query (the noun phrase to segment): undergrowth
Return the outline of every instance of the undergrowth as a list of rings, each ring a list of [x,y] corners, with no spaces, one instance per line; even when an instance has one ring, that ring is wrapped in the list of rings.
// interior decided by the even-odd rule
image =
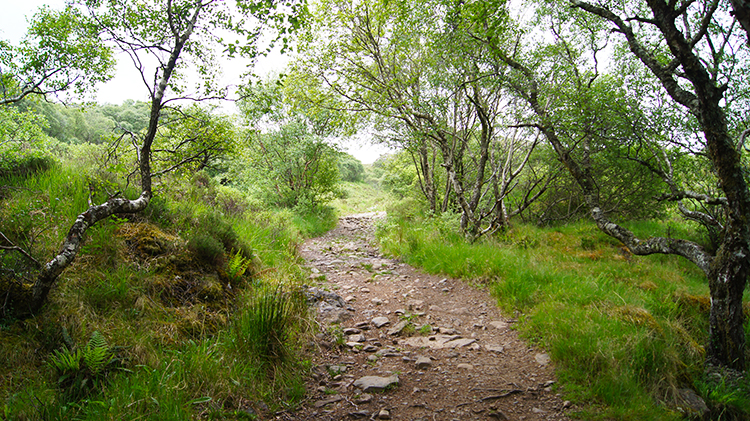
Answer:
[[[63,274],[51,292],[48,304],[35,317],[17,320],[9,310],[0,321],[0,419],[38,420],[163,419],[254,419],[264,412],[293,407],[304,396],[304,374],[309,368],[302,349],[311,328],[300,289],[305,275],[296,252],[304,233],[293,224],[294,214],[266,209],[245,199],[241,193],[219,185],[200,173],[189,179],[162,180],[147,211],[137,215],[117,215],[90,228],[77,259]],[[75,217],[92,203],[101,203],[116,189],[128,196],[138,192],[112,181],[117,178],[96,173],[89,150],[84,158],[72,156],[48,168],[5,176],[0,204],[0,230],[14,243],[42,262],[54,254]],[[20,292],[33,282],[36,269],[34,262],[11,249],[0,251],[0,286],[16,285]]]
[[[433,273],[442,273],[487,286],[505,312],[518,318],[517,327],[528,340],[546,349],[555,363],[560,382],[560,390],[568,399],[585,404],[578,416],[585,419],[600,420],[680,419],[678,391],[686,388],[698,391],[712,410],[712,415],[722,414],[720,419],[750,419],[748,379],[743,376],[731,383],[704,376],[703,363],[707,338],[709,301],[707,282],[701,272],[683,259],[661,255],[642,257],[633,256],[616,241],[599,232],[593,223],[583,222],[545,229],[528,226],[516,226],[505,233],[468,244],[461,235],[454,214],[425,219],[413,206],[397,206],[389,208],[389,219],[378,228],[382,250]],[[673,222],[646,222],[643,227],[634,222],[634,230],[681,230],[689,234],[691,229]]]

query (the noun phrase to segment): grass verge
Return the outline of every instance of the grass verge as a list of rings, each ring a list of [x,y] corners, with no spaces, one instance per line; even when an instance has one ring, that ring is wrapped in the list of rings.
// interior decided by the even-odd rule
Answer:
[[[361,213],[381,211],[385,211],[388,204],[394,200],[390,194],[382,189],[369,183],[361,183],[343,182],[342,187],[344,193],[343,197],[336,199],[330,203],[336,210],[338,214],[343,216]]]
[[[433,273],[443,273],[488,286],[505,312],[519,318],[518,328],[527,339],[547,350],[555,363],[562,391],[568,399],[585,404],[578,416],[584,419],[653,420],[682,419],[682,414],[678,411],[679,389],[697,389],[712,409],[712,415],[726,419],[748,419],[750,412],[747,399],[739,396],[750,396],[747,379],[742,377],[729,383],[725,374],[706,378],[703,372],[703,360],[708,328],[708,286],[703,274],[687,262],[674,256],[634,257],[614,240],[599,232],[593,224],[585,222],[547,229],[521,225],[500,236],[468,245],[459,233],[451,215],[425,220],[411,214],[406,218],[391,218],[378,229],[382,250]],[[635,230],[652,229],[656,222],[647,222],[648,227],[634,226]]]

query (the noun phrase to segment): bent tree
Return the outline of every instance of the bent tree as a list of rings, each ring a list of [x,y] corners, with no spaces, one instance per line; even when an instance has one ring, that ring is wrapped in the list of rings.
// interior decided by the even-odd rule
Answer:
[[[745,370],[745,339],[742,300],[750,268],[750,196],[741,159],[742,144],[733,135],[725,110],[728,99],[725,94],[731,84],[737,84],[731,73],[735,67],[747,66],[747,53],[733,32],[736,22],[727,12],[726,4],[718,0],[685,2],[648,0],[645,5],[593,3],[571,0],[574,6],[608,21],[612,29],[624,37],[631,52],[658,80],[671,99],[696,119],[702,133],[705,149],[723,197],[708,197],[681,190],[673,183],[667,199],[677,201],[690,199],[722,205],[726,213],[721,240],[717,251],[713,254],[691,241],[660,237],[640,240],[631,232],[607,220],[594,205],[591,213],[601,230],[621,241],[636,254],[675,254],[685,257],[701,269],[708,277],[711,300],[709,342],[707,348],[707,363],[725,366],[739,370]],[[647,44],[645,33],[658,35],[658,43]],[[700,217],[709,221],[716,218],[704,213]],[[646,10],[650,15],[639,15]],[[585,176],[578,181],[585,183]]]
[[[51,288],[60,275],[73,261],[80,249],[87,228],[115,214],[140,212],[147,207],[152,197],[152,153],[160,128],[161,118],[169,103],[178,100],[224,99],[227,93],[215,85],[217,68],[215,51],[220,47],[229,52],[254,56],[257,52],[257,40],[263,29],[270,26],[296,28],[300,22],[296,16],[301,9],[294,1],[271,4],[266,2],[240,1],[233,5],[217,0],[154,0],[145,2],[85,0],[79,0],[73,5],[88,16],[102,38],[116,50],[128,56],[139,73],[150,98],[149,122],[146,131],[135,139],[136,159],[141,192],[137,198],[112,197],[104,203],[91,206],[77,217],[64,240],[59,253],[41,266],[40,273],[32,288],[32,295],[27,308],[19,311],[37,312],[45,303]],[[226,44],[216,33],[233,33],[248,42]],[[189,95],[188,76],[197,69],[198,86]],[[247,23],[252,20],[264,23],[252,25]]]
[[[748,64],[747,42],[727,3],[717,0],[696,1],[588,2],[572,0],[567,5],[548,1],[546,13],[590,36],[582,42],[571,42],[555,30],[555,18],[550,19],[554,40],[545,50],[559,53],[548,55],[548,64],[533,63],[507,40],[517,42],[522,36],[503,38],[498,27],[479,23],[476,12],[473,17],[475,36],[488,44],[509,72],[507,87],[526,102],[534,117],[532,123],[545,137],[580,188],[591,216],[601,231],[617,239],[635,255],[672,254],[685,258],[700,268],[708,279],[711,301],[706,363],[743,371],[746,367],[744,320],[742,301],[750,266],[750,195],[741,158],[744,140],[742,109],[747,106],[741,93],[745,82],[736,76],[746,72]],[[611,148],[640,144],[639,153],[628,157],[662,179],[666,192],[658,198],[673,203],[684,217],[711,227],[719,233],[715,250],[690,240],[665,236],[642,238],[612,219],[602,207],[595,174],[585,148],[597,139],[606,139]],[[605,115],[612,120],[596,126],[588,123],[574,127],[562,127],[549,92],[570,90],[544,73],[560,57],[576,56],[576,51],[585,50],[586,40],[608,40],[610,32],[623,41],[623,50],[639,63],[643,72],[664,95],[654,97],[683,112],[673,114],[680,123],[666,121],[666,114],[644,112],[660,101],[640,100],[629,94],[627,82],[608,88],[608,95],[591,94],[597,86],[605,86],[613,80],[600,77],[597,64],[598,47],[589,48],[593,53],[585,69],[584,60],[568,60],[567,80],[588,80],[573,86],[575,95],[591,95],[588,104],[597,105],[599,121]],[[685,177],[676,176],[671,161],[674,155],[691,152],[706,159],[719,190],[696,191],[685,186]],[[639,131],[639,124],[618,124],[617,117],[608,111],[620,109],[633,120],[651,119],[645,126],[667,128]],[[691,128],[693,133],[682,137],[672,132]],[[722,207],[719,213],[707,212],[713,206]],[[633,140],[648,135],[654,139]]]

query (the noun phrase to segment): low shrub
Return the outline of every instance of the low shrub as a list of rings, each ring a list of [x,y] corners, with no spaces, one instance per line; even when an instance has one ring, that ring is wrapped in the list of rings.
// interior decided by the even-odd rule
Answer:
[[[11,154],[6,154],[0,153],[0,179],[5,179],[13,177],[25,178],[31,175],[51,169],[55,162],[53,158],[40,151],[34,151],[32,152],[14,156]]]

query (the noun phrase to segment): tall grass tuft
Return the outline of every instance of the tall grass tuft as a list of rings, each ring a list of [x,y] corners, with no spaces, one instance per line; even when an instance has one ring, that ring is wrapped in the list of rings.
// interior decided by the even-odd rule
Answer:
[[[309,237],[317,237],[334,228],[338,221],[335,209],[329,206],[319,205],[314,207],[301,209],[295,209],[294,215],[291,220],[304,236]]]
[[[713,367],[695,382],[699,392],[706,397],[711,413],[711,419],[733,421],[747,420],[750,409],[750,373],[739,373],[735,371]]]
[[[263,361],[283,361],[289,354],[288,341],[292,324],[290,293],[284,291],[281,286],[261,286],[253,294],[246,306],[238,316],[234,325],[235,343],[238,348]]]

